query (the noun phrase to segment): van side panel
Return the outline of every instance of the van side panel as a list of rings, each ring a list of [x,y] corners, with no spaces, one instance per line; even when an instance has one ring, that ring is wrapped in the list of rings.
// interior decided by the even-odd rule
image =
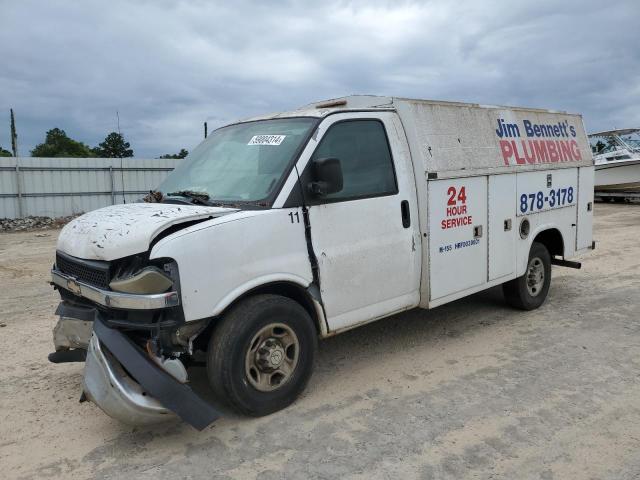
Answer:
[[[488,176],[488,246],[489,250],[488,259],[488,281],[503,278],[507,280],[514,275],[516,264],[516,238],[518,234],[516,221],[516,206],[514,202],[516,195],[516,174],[507,174],[503,175]]]
[[[576,250],[588,249],[592,244],[593,209],[594,203],[594,167],[580,167],[578,174],[578,184],[579,188],[578,199],[577,224]]]
[[[576,228],[576,206],[578,202],[578,168],[536,172],[525,172],[517,174],[517,194],[513,200],[517,206],[517,229],[526,218],[530,224],[530,233],[524,238],[518,236],[517,245],[517,276],[524,274],[527,264],[530,246],[538,234],[549,229],[557,229],[562,237],[565,257],[572,257],[575,252]]]
[[[487,282],[487,176],[472,177],[432,181],[428,182],[429,240],[431,301]]]
[[[516,215],[520,217],[532,215],[537,213],[571,207],[575,208],[578,201],[578,168],[536,172],[523,172],[517,174],[517,195],[513,200],[517,205]]]
[[[569,183],[559,184],[564,171],[571,171],[574,197],[578,198],[578,191],[577,168],[593,168],[593,158],[581,116],[560,111],[399,98],[394,97],[392,103],[404,127],[412,158],[418,197],[423,259],[420,306],[429,308],[508,280],[524,273],[529,250],[537,231],[554,228],[562,233],[565,257],[571,257],[576,251],[576,227],[582,220],[584,208],[577,211],[575,199],[569,204],[550,206],[549,195],[558,196],[558,191],[550,195],[551,187],[546,187],[547,174],[551,173],[554,190],[561,186],[560,196],[566,196]],[[440,245],[432,243],[439,239],[439,234],[431,229],[438,219],[431,217],[440,207],[431,205],[433,194],[428,191],[433,181],[456,180],[471,177],[488,177],[486,208],[500,216],[496,220],[492,212],[485,222],[485,236],[503,231],[493,242],[488,238],[484,271],[484,284],[448,295],[444,292],[454,290],[454,285],[436,286],[443,276],[436,266]],[[533,227],[528,237],[521,239],[518,230],[525,213]],[[534,195],[534,207],[520,212],[519,194]],[[579,242],[580,246],[587,246],[590,226],[586,221]],[[512,178],[530,173],[540,175],[520,178],[521,191],[514,188]],[[504,229],[504,222],[511,211],[511,237]],[[538,192],[542,192],[542,207],[538,209]],[[462,282],[476,282],[465,278]],[[509,262],[515,262],[512,269]]]
[[[593,165],[591,150],[580,115],[532,109],[414,100],[394,98],[394,104],[400,116],[409,140],[414,161],[419,163],[424,172],[437,172],[438,176],[461,177],[539,170],[560,169]]]

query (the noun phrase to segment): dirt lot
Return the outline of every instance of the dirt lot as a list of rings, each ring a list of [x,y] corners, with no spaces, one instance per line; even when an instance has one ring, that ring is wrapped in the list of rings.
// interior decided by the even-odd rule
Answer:
[[[506,308],[497,288],[428,312],[414,311],[369,325],[321,343],[316,373],[303,397],[287,410],[262,419],[247,419],[230,414],[201,433],[179,423],[140,429],[120,425],[89,403],[79,404],[82,364],[48,364],[57,295],[46,282],[58,231],[0,234],[0,348],[0,461],[2,478],[277,478],[388,478],[627,479],[640,477],[640,205],[597,205],[595,235],[599,248],[585,260],[581,271],[556,268],[548,302],[538,311],[523,313]]]

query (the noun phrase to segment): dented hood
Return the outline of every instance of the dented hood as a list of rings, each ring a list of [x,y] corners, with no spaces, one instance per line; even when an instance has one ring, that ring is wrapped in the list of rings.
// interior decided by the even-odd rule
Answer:
[[[57,249],[67,254],[78,258],[109,261],[147,251],[153,239],[168,228],[182,223],[219,217],[237,211],[236,209],[215,207],[151,203],[136,203],[107,207],[89,212],[72,221],[63,228],[58,239]]]

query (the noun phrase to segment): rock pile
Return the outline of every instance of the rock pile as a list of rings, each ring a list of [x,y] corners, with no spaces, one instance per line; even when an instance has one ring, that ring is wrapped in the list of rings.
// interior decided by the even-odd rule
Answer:
[[[35,230],[39,230],[55,228],[59,228],[78,216],[77,214],[72,216],[62,217],[57,217],[57,218],[38,216],[31,216],[22,218],[8,219],[9,218],[0,219],[0,231],[12,231]]]

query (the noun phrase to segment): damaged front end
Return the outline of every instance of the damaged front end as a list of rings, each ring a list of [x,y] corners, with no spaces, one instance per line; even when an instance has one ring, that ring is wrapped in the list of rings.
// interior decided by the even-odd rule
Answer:
[[[171,418],[172,412],[198,430],[202,430],[219,417],[218,412],[185,384],[181,382],[154,361],[128,337],[117,329],[109,328],[98,315],[94,324],[94,333],[90,342],[84,377],[84,392],[88,399],[95,403],[110,416],[130,425],[137,425],[161,422]]]
[[[93,402],[110,416],[130,425],[137,425],[158,423],[170,419],[171,412],[160,404],[158,400],[149,396],[139,383],[132,378],[124,368],[102,344],[97,335],[93,335],[90,340],[86,359],[83,383],[83,393],[87,399]]]
[[[57,351],[49,356],[51,362],[82,361],[86,358],[83,386],[83,396],[96,404],[109,415],[127,424],[141,425],[168,420],[177,416],[198,429],[203,429],[220,415],[187,385],[187,368],[193,352],[192,340],[208,325],[206,321],[185,323],[180,304],[178,266],[170,259],[150,260],[141,255],[111,262],[80,259],[58,252],[52,274],[52,283],[60,293],[62,301],[56,312],[61,317],[54,330],[54,344]]]

